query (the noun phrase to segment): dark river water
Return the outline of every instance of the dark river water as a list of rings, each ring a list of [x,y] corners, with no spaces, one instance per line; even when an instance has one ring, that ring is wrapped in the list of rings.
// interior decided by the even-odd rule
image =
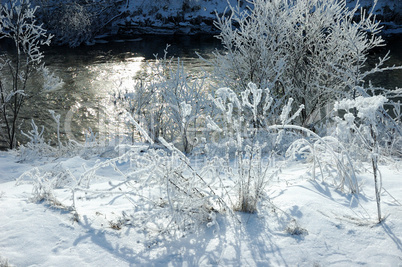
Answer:
[[[61,125],[60,129],[63,136],[78,141],[83,141],[89,128],[101,135],[101,138],[113,139],[113,135],[121,134],[124,127],[124,122],[113,104],[115,94],[126,89],[133,88],[133,78],[151,62],[155,60],[155,56],[162,58],[167,44],[169,44],[167,57],[179,58],[188,72],[199,72],[208,67],[208,63],[198,58],[197,53],[206,58],[210,56],[215,49],[220,47],[220,42],[212,36],[184,36],[180,37],[160,36],[143,36],[132,40],[111,40],[107,42],[102,41],[91,46],[84,46],[73,49],[66,47],[52,47],[45,50],[45,65],[63,79],[64,85],[60,90],[31,99],[21,116],[25,121],[23,128],[28,130],[32,116],[37,125],[44,125],[48,133],[55,133],[56,124],[47,110],[52,110],[61,115]]]
[[[42,94],[38,97],[30,99],[22,112],[21,116],[24,120],[21,126],[26,132],[29,128],[31,117],[35,120],[36,124],[46,126],[47,137],[55,140],[56,124],[47,110],[52,110],[61,115],[61,133],[71,139],[82,141],[89,128],[107,137],[120,131],[121,122],[113,103],[113,95],[123,89],[132,87],[132,79],[144,68],[145,63],[155,59],[155,54],[162,58],[166,44],[170,44],[168,56],[180,57],[186,70],[190,72],[198,72],[209,67],[204,61],[198,58],[196,52],[208,58],[215,49],[220,47],[220,41],[211,36],[186,36],[180,37],[174,36],[141,36],[143,37],[131,40],[111,40],[106,43],[97,43],[91,46],[84,46],[73,49],[66,47],[51,47],[45,49],[45,61],[48,68],[64,80],[64,85],[60,90],[50,93]],[[374,62],[380,56],[391,50],[391,58],[386,65],[402,65],[402,34],[387,41],[388,45],[370,56],[370,62]],[[402,87],[402,71],[392,71],[371,77],[374,85],[381,85],[389,88]]]

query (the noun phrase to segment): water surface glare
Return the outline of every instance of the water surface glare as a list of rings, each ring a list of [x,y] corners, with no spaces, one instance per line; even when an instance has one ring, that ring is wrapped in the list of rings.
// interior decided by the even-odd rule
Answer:
[[[61,132],[63,136],[78,141],[84,140],[89,128],[103,137],[114,135],[119,135],[124,128],[124,122],[113,104],[114,99],[113,95],[124,89],[133,87],[133,77],[143,70],[147,62],[152,62],[155,58],[155,54],[162,58],[167,44],[171,45],[168,50],[168,57],[173,56],[180,59],[183,63],[186,70],[193,73],[198,73],[202,70],[211,68],[207,63],[197,57],[197,53],[208,59],[216,48],[221,48],[220,42],[212,36],[143,36],[132,40],[112,40],[107,43],[98,43],[92,46],[84,46],[73,49],[66,47],[51,47],[45,49],[45,62],[49,69],[61,77],[64,82],[64,87],[55,92],[42,94],[31,99],[25,106],[21,116],[24,120],[21,126],[25,131],[30,130],[30,121],[32,117],[38,126],[44,125],[46,129],[46,137],[55,140],[56,124],[47,110],[52,110],[61,115]],[[380,56],[391,50],[391,58],[387,65],[402,65],[402,51],[400,45],[402,41],[402,34],[388,41],[388,46],[369,56],[369,64],[373,65]],[[402,70],[373,75],[373,84],[378,86],[382,85],[389,88],[402,87]]]
[[[175,37],[167,36],[144,36],[138,39],[122,41],[118,40],[105,43],[99,43],[92,46],[85,46],[73,49],[66,47],[51,47],[45,50],[45,60],[47,67],[64,80],[64,86],[58,91],[41,95],[32,99],[26,106],[21,117],[25,119],[23,126],[24,130],[29,130],[31,117],[35,120],[37,125],[44,125],[49,133],[55,133],[56,124],[47,110],[52,110],[61,115],[61,133],[68,138],[78,141],[83,141],[89,128],[103,136],[118,135],[125,128],[123,119],[113,104],[115,94],[126,89],[133,88],[133,78],[151,62],[155,60],[155,56],[162,58],[167,44],[171,45],[168,49],[168,58],[173,57],[176,62],[179,57],[187,72],[198,73],[209,66],[204,61],[198,58],[197,53],[207,58],[220,44],[218,40],[212,36]]]

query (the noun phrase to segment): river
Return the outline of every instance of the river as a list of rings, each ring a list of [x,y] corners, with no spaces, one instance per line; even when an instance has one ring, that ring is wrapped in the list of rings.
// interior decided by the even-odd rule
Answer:
[[[144,67],[144,63],[154,60],[156,54],[162,58],[166,44],[170,44],[168,56],[179,57],[188,71],[197,72],[204,68],[208,68],[207,64],[197,56],[196,52],[207,58],[215,49],[220,47],[220,41],[211,36],[153,36],[149,35],[130,40],[111,40],[107,42],[100,41],[93,46],[82,46],[74,49],[66,47],[55,47],[45,48],[45,56],[44,60],[49,69],[63,79],[64,85],[59,91],[43,94],[38,97],[30,99],[20,117],[24,119],[22,126],[25,131],[29,130],[30,120],[34,119],[37,125],[44,125],[46,129],[46,137],[55,140],[56,124],[47,110],[52,110],[61,115],[61,134],[73,140],[82,141],[89,128],[105,136],[118,132],[120,122],[113,104],[113,95],[125,86],[130,86],[133,77]],[[379,57],[391,49],[391,58],[386,65],[402,65],[402,53],[400,45],[402,41],[402,34],[388,40],[387,47],[380,49],[370,56],[370,62],[374,62]],[[381,85],[389,88],[402,87],[402,71],[395,71],[373,76],[373,85]]]
[[[155,61],[155,56],[162,58],[167,44],[169,44],[167,57],[179,58],[188,72],[196,72],[208,67],[206,62],[198,58],[197,53],[208,58],[216,48],[220,47],[220,42],[212,36],[154,36],[150,35],[128,40],[113,40],[106,42],[102,41],[91,46],[83,46],[73,49],[66,47],[52,47],[45,49],[45,58],[46,66],[64,80],[64,85],[60,90],[31,99],[21,117],[25,119],[24,129],[28,130],[30,119],[33,117],[37,125],[44,125],[48,133],[55,133],[56,124],[47,110],[52,110],[61,115],[61,131],[62,135],[77,141],[83,141],[90,127],[94,132],[107,138],[114,134],[118,134],[124,128],[122,118],[118,116],[118,112],[113,105],[114,95],[125,88],[132,86],[132,79],[150,62]],[[46,136],[55,140],[55,136]]]

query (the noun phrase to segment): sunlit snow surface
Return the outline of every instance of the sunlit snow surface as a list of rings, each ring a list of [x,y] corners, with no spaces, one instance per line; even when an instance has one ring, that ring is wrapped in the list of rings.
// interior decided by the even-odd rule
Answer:
[[[0,256],[14,266],[212,266],[290,266],[400,266],[402,262],[402,175],[400,163],[380,167],[383,179],[382,209],[385,220],[380,224],[376,224],[376,207],[372,174],[368,171],[359,175],[362,193],[353,197],[334,188],[330,178],[323,182],[319,177],[315,180],[310,179],[308,163],[288,162],[278,177],[271,181],[256,214],[237,213],[217,216],[217,224],[210,227],[201,226],[192,231],[173,236],[159,234],[150,221],[142,225],[146,214],[136,211],[145,210],[144,202],[129,203],[126,199],[108,195],[100,197],[83,196],[77,200],[78,223],[70,211],[58,209],[43,202],[31,202],[33,184],[26,183],[16,186],[15,180],[24,172],[36,167],[49,172],[61,168],[68,169],[77,177],[84,172],[84,165],[88,168],[95,164],[97,157],[87,160],[77,157],[66,159],[49,159],[28,163],[17,163],[18,157],[9,152],[0,152]],[[117,183],[121,178],[110,168],[104,168],[98,172],[98,179],[92,182],[92,189],[101,188],[110,183]],[[55,190],[56,197],[63,203],[70,203],[68,185]],[[122,212],[135,215],[129,225],[123,224],[119,230],[112,226],[122,218]],[[159,194],[148,187],[147,194]],[[119,168],[129,168],[122,163]]]

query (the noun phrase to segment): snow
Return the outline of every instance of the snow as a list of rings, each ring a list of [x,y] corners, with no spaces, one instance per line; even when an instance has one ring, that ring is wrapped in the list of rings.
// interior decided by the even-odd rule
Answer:
[[[334,106],[334,110],[338,110],[342,109],[347,111],[353,108],[356,108],[358,112],[357,116],[362,119],[370,120],[371,121],[375,121],[376,111],[381,107],[383,107],[384,103],[388,101],[387,98],[381,95],[376,96],[368,97],[359,96],[355,99],[345,99],[341,101],[336,102]],[[345,120],[351,122],[351,118],[350,116]]]
[[[95,156],[86,160],[79,157],[65,158],[49,158],[21,163],[16,152],[0,152],[0,257],[8,260],[9,264],[17,266],[185,266],[355,266],[363,265],[376,266],[397,266],[402,264],[402,190],[400,162],[380,166],[383,178],[382,208],[386,219],[379,224],[375,222],[376,208],[373,177],[368,171],[360,174],[361,191],[359,195],[346,194],[335,189],[330,178],[312,180],[309,171],[311,167],[306,161],[287,162],[278,177],[271,181],[256,213],[216,214],[215,224],[208,227],[201,225],[192,231],[184,232],[179,236],[162,235],[154,229],[151,221],[141,224],[144,215],[136,211],[144,208],[141,200],[134,204],[124,199],[106,195],[99,197],[82,196],[77,207],[78,223],[72,211],[55,207],[43,202],[32,201],[33,184],[25,182],[16,184],[16,180],[25,172],[35,167],[43,171],[51,171],[57,169],[69,169],[76,177],[94,164],[107,160]],[[109,183],[116,183],[122,179],[112,168],[103,168],[93,182],[93,188],[102,188]],[[58,199],[65,204],[69,201],[68,187],[64,186],[53,190]],[[130,224],[119,224],[123,213],[135,213],[137,221]],[[129,168],[128,163],[120,163],[119,168]]]

